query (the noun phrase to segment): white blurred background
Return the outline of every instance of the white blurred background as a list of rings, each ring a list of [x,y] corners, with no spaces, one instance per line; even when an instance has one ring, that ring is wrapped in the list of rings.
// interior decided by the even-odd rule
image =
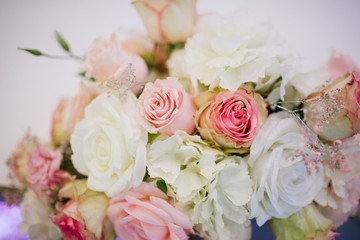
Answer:
[[[49,141],[51,115],[61,97],[74,95],[78,88],[78,63],[72,60],[54,60],[41,57],[36,57],[16,49],[19,47],[39,49],[48,53],[63,54],[53,35],[54,30],[58,30],[70,44],[72,51],[78,55],[82,55],[94,38],[100,35],[107,37],[119,27],[144,31],[141,21],[131,4],[131,0],[76,0],[49,1],[45,0],[16,0],[10,1],[0,0],[0,185],[6,185],[10,183],[6,178],[8,171],[5,165],[6,160],[18,141],[24,136],[28,129],[42,140]],[[277,30],[293,47],[303,59],[305,64],[314,68],[324,64],[329,56],[332,47],[351,56],[360,67],[360,33],[359,29],[360,17],[360,0],[316,0],[291,1],[287,0],[220,0],[198,0],[198,12],[217,12],[226,14],[244,6],[261,10],[270,16],[273,24]]]

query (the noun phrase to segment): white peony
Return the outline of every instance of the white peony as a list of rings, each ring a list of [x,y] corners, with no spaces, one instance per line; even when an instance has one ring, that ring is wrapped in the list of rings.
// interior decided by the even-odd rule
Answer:
[[[153,178],[161,178],[174,189],[177,199],[183,202],[189,201],[198,195],[200,190],[214,179],[218,170],[222,168],[222,163],[217,165],[217,162],[225,157],[223,153],[206,145],[206,143],[198,136],[191,136],[183,132],[178,131],[176,134],[164,140],[158,140],[151,145],[148,154],[148,163],[147,161],[149,175]]]
[[[44,199],[39,199],[33,191],[30,188],[24,195],[23,200],[20,205],[23,222],[20,223],[19,228],[21,233],[28,236],[30,240],[40,240],[57,239],[61,239],[60,231],[57,226],[53,224],[49,217],[52,212],[52,209],[49,202]]]
[[[257,83],[260,78],[264,78],[266,69],[276,62],[276,58],[278,51],[278,47],[272,43],[273,31],[267,17],[255,12],[246,9],[228,17],[221,17],[214,15],[205,16],[199,19],[198,28],[192,38],[188,39],[185,48],[186,52],[185,57],[185,65],[184,69],[186,73],[195,78],[212,89],[217,86],[234,91],[243,83],[248,82],[252,82]]]
[[[88,188],[95,191],[103,191],[110,197],[115,195],[122,191],[127,190],[140,184],[145,174],[146,166],[146,155],[147,133],[141,126],[139,121],[136,98],[132,93],[128,93],[120,99],[113,96],[102,94],[90,103],[85,110],[85,118],[77,124],[71,138],[71,144],[73,152],[72,160],[75,168],[81,173],[88,176]]]
[[[214,181],[209,186],[207,190],[207,196],[195,205],[192,220],[198,230],[202,235],[206,235],[211,239],[229,240],[242,239],[250,239],[251,233],[251,226],[249,220],[249,212],[245,206],[249,201],[253,192],[252,187],[253,183],[249,176],[247,164],[242,160],[239,165],[234,163],[228,165],[219,171]]]
[[[300,126],[292,116],[282,112],[283,113],[272,114],[266,121],[259,132],[252,145],[250,151],[250,156],[248,162],[251,167],[250,174],[254,182],[254,193],[250,202],[250,207],[251,215],[257,219],[258,225],[263,225],[266,221],[272,217],[281,218],[286,218],[308,204],[312,202],[322,187],[324,180],[324,174],[322,165],[318,162],[318,171],[314,168],[311,169],[309,175],[305,166],[305,159],[313,155],[313,152],[305,148],[306,142],[304,135],[300,131]],[[299,151],[297,155],[292,159],[291,154],[297,151]]]

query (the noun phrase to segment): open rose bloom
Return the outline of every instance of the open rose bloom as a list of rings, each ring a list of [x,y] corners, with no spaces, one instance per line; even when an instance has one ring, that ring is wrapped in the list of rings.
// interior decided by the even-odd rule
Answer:
[[[333,51],[326,67],[306,70],[297,54],[289,51],[264,14],[245,9],[225,15],[196,13],[196,0],[136,0],[131,3],[144,23],[146,32],[126,31],[127,26],[121,26],[110,38],[97,37],[82,57],[76,58],[80,63],[81,89],[75,95],[62,99],[53,112],[50,132],[51,142],[46,142],[29,135],[19,142],[8,162],[13,177],[17,179],[18,186],[26,189],[21,207],[24,221],[19,229],[30,239],[75,240],[185,240],[190,239],[213,240],[250,240],[252,231],[251,224],[269,224],[277,240],[309,240],[334,239],[338,228],[357,210],[360,197],[360,73],[356,63],[347,55]],[[63,38],[57,36],[58,41],[70,57],[74,56]]]

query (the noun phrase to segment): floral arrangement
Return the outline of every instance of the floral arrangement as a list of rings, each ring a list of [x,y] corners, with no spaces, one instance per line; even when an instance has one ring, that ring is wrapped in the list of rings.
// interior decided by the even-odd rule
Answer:
[[[84,57],[75,56],[62,36],[56,32],[56,38],[67,55],[80,61],[80,90],[74,97],[62,99],[52,115],[51,142],[44,143],[29,133],[19,143],[9,160],[11,172],[18,185],[26,189],[21,205],[23,220],[19,229],[31,239],[150,239],[154,240],[165,239],[251,239],[251,218],[260,226],[267,222],[278,239],[335,239],[336,231],[357,208],[360,195],[360,72],[349,56],[333,51],[326,67],[308,71],[301,64],[300,58],[287,49],[265,16],[247,9],[242,9],[229,16],[210,14],[197,15],[196,0],[175,0],[163,1],[135,0],[133,4],[145,24],[147,35],[115,33],[109,38],[97,38],[90,46]],[[22,49],[36,56],[57,57],[34,49]]]

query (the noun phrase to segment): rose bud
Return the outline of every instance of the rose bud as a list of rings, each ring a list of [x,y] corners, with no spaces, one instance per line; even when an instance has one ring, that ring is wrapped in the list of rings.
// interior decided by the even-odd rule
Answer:
[[[349,137],[357,133],[360,133],[360,77],[357,72],[353,72],[350,76],[349,74],[337,79],[324,88],[326,89],[320,93],[313,94],[307,99],[304,105],[305,120],[308,126],[324,140],[332,141]]]
[[[224,91],[217,94],[211,91],[202,93],[197,99],[198,107],[200,104],[200,108],[197,113],[195,120],[200,134],[203,138],[214,142],[215,145],[228,149],[237,149],[238,152],[247,152],[256,135],[266,119],[268,114],[266,108],[267,104],[261,95],[244,89],[239,89],[236,91]]]
[[[155,42],[164,43],[174,43],[184,41],[192,35],[196,21],[196,0],[175,0],[165,1],[137,0],[132,3],[140,15],[147,30],[149,35]]]
[[[196,111],[196,107],[192,97],[182,89],[181,85],[178,83],[176,78],[172,78],[168,78],[164,80],[157,79],[154,83],[147,83],[142,94],[139,96],[140,104],[140,113],[144,127],[150,132],[160,132],[169,135],[173,135],[178,130],[182,130],[189,134],[193,133],[195,129],[195,124],[193,120]]]
[[[116,35],[112,35],[109,40],[101,38],[96,39],[89,48],[86,54],[86,57],[82,67],[86,77],[90,79],[92,78],[99,83],[103,83],[110,79],[125,80],[129,78],[129,71],[126,70],[130,67],[133,72],[136,83],[128,87],[137,95],[141,90],[143,85],[147,80],[147,75],[148,71],[147,66],[143,59],[137,55],[126,52],[121,46],[121,42],[117,39]],[[122,83],[126,85],[131,83]]]
[[[76,95],[71,98],[65,98],[60,101],[52,116],[52,121],[51,134],[52,140],[55,145],[59,145],[65,143],[70,143],[70,137],[72,133],[77,122],[84,118],[84,114],[85,108],[96,96],[96,94],[92,93],[84,88]]]

